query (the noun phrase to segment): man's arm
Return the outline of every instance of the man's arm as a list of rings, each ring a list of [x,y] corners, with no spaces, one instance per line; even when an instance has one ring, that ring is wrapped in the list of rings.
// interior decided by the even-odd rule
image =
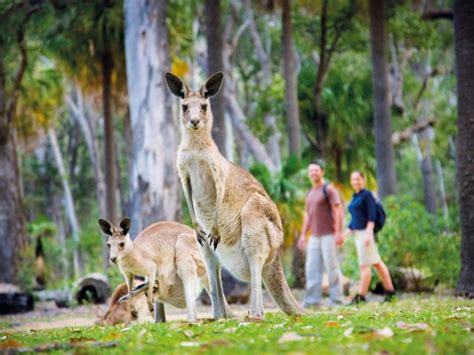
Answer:
[[[310,227],[309,224],[309,220],[307,211],[305,209],[303,221],[303,225],[301,235],[302,236],[306,237],[308,233]]]
[[[331,211],[333,222],[333,228],[334,232],[335,240],[338,245],[343,245],[344,240],[341,228],[342,228],[342,219],[343,217],[341,209],[341,203],[339,195],[337,191],[331,186],[328,192],[329,194],[329,200],[331,207]]]

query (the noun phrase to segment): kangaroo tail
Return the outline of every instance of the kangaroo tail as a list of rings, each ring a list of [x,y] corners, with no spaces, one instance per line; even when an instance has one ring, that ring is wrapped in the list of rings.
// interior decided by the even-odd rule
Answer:
[[[305,312],[294,297],[287,283],[284,273],[280,254],[277,254],[272,263],[265,265],[262,272],[263,281],[266,288],[268,290],[274,301],[282,311],[289,315],[300,315],[305,314]]]

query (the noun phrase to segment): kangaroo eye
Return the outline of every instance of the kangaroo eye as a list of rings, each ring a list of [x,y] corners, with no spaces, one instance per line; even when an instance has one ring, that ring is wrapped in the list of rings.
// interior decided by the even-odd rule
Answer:
[[[207,110],[207,104],[201,104],[201,107],[202,111],[206,112]]]
[[[184,104],[183,103],[182,108],[183,112],[186,112],[188,109],[188,105]]]
[[[125,244],[126,243],[122,242],[120,244],[119,242],[119,247],[122,248],[123,248]]]
[[[107,247],[109,250],[111,246],[110,243],[107,243]]]

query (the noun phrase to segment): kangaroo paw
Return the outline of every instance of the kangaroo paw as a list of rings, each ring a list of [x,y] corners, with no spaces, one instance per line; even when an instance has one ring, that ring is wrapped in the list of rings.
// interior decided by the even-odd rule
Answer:
[[[197,241],[198,241],[201,246],[203,246],[203,242],[205,242],[206,236],[205,232],[202,230],[200,230],[196,232]]]
[[[215,251],[220,241],[220,238],[210,234],[207,237],[207,238],[209,241],[209,245],[213,247]]]

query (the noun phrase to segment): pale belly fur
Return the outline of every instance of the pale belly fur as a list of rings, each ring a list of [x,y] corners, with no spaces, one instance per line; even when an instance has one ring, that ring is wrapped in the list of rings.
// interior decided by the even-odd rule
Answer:
[[[232,246],[227,246],[223,244],[219,244],[215,252],[218,257],[220,262],[226,269],[230,271],[232,275],[242,281],[246,282],[250,282],[251,277],[248,259],[244,252],[240,242]]]

